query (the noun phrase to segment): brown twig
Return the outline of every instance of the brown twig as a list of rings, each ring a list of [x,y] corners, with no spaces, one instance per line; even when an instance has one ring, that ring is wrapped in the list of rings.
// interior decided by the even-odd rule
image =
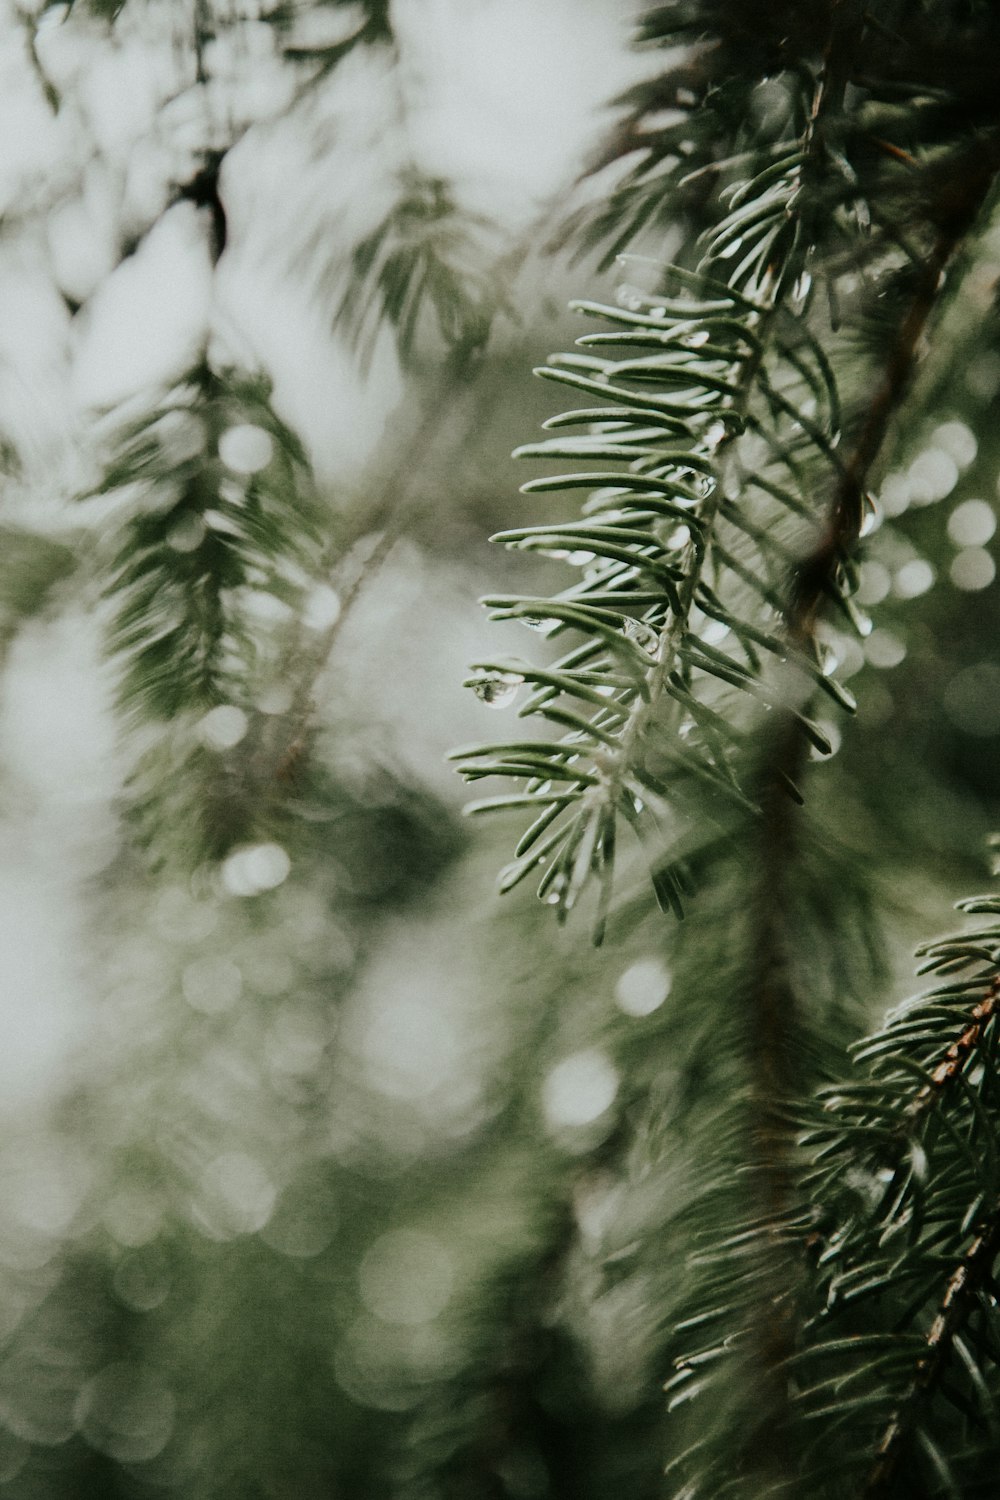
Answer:
[[[754,1132],[757,1145],[758,1188],[763,1203],[777,1214],[790,1202],[793,1181],[789,1127],[778,1114],[782,1098],[788,1098],[794,1084],[788,1039],[797,1022],[797,999],[789,977],[782,913],[796,841],[794,808],[781,783],[796,780],[804,766],[805,744],[790,711],[775,723],[769,754],[762,768],[763,794],[756,911],[760,934],[752,1022],[752,1057],[754,1064]],[[894,419],[913,379],[924,332],[937,303],[947,267],[965,240],[991,188],[1000,159],[995,148],[975,162],[962,191],[939,205],[938,235],[916,283],[864,421],[838,477],[823,533],[792,575],[785,627],[789,639],[802,650],[811,648],[824,600],[837,593],[837,571],[856,549],[861,534],[869,474],[880,455]],[[884,1437],[866,1500],[879,1494],[897,1458],[904,1411],[915,1407],[920,1393],[932,1383],[956,1329],[956,1313],[980,1259],[1000,1235],[1000,1217],[988,1236],[979,1237],[951,1281],[932,1333],[933,1345],[914,1378],[914,1389]],[[941,1061],[933,1087],[943,1088],[955,1075],[992,1015],[995,998],[992,994]],[[786,1294],[787,1313],[778,1334],[766,1331],[765,1353],[775,1360],[773,1380],[776,1386],[786,1357],[794,1351],[790,1304]]]
[[[990,1276],[993,1263],[1000,1249],[1000,1205],[999,1201],[950,1276],[937,1313],[926,1338],[926,1347],[917,1362],[912,1379],[884,1431],[861,1493],[862,1500],[877,1500],[886,1493],[901,1458],[905,1441],[919,1416],[921,1409],[940,1379],[956,1339],[966,1322],[978,1293]]]
[[[440,441],[455,399],[470,376],[479,351],[469,346],[455,351],[425,399],[423,413],[415,433],[401,445],[396,460],[381,486],[374,508],[365,515],[364,532],[381,532],[369,556],[341,593],[339,613],[308,649],[304,649],[300,631],[289,654],[297,665],[289,667],[293,683],[291,703],[281,720],[281,742],[273,753],[275,777],[284,780],[305,751],[315,710],[315,691],[350,614],[365,588],[374,580],[413,520],[413,480]],[[462,425],[460,441],[468,436],[478,422],[479,408],[475,402]]]
[[[795,1346],[798,1266],[778,1228],[793,1201],[795,1178],[792,1132],[781,1107],[802,1088],[797,1044],[800,1004],[792,976],[786,928],[789,876],[796,862],[798,832],[788,787],[796,784],[803,766],[806,744],[791,710],[775,713],[759,794],[761,812],[755,849],[756,871],[748,917],[753,938],[752,973],[745,1027],[750,1089],[748,1117],[751,1187],[762,1223],[760,1282],[749,1344],[760,1415],[744,1446],[744,1461],[764,1472],[779,1489],[793,1483],[792,1456],[787,1439],[791,1413],[785,1369]],[[831,0],[831,25],[822,69],[811,108],[802,169],[803,180],[821,178],[826,169],[826,123],[842,110],[853,54],[864,28],[858,0]],[[802,251],[783,268],[775,299],[782,297],[802,268]],[[785,622],[791,641],[802,646],[804,634],[794,613]]]
[[[942,1095],[944,1091],[961,1072],[967,1060],[983,1039],[986,1028],[996,1013],[1000,997],[1000,974],[991,981],[985,997],[973,1008],[967,1024],[958,1038],[948,1046],[940,1060],[934,1067],[929,1082],[924,1085],[909,1105],[906,1114],[910,1124],[921,1117]]]

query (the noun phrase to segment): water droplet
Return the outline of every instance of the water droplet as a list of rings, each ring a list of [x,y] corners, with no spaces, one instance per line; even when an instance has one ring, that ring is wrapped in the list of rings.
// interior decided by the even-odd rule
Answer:
[[[605,1053],[596,1049],[589,1049],[570,1055],[554,1066],[545,1079],[542,1091],[544,1112],[549,1125],[555,1128],[577,1127],[587,1125],[600,1118],[610,1108],[618,1092],[619,1074]]]
[[[218,448],[220,460],[233,472],[250,475],[264,469],[272,460],[274,445],[272,437],[261,427],[254,424],[237,424],[227,429],[220,437]]]
[[[684,346],[690,348],[698,348],[702,347],[709,342],[710,334],[707,330],[702,330],[684,337],[681,341]]]
[[[198,733],[204,744],[214,750],[221,751],[235,747],[244,737],[249,726],[247,715],[239,708],[233,705],[223,704],[217,706],[204,715],[198,726]]]
[[[836,671],[840,664],[841,658],[837,650],[831,645],[827,645],[822,648],[820,659],[820,669],[824,677],[829,677]]]
[[[178,519],[170,528],[167,534],[167,543],[170,548],[182,554],[195,551],[201,544],[205,536],[206,530],[204,519],[199,515],[189,513]]]
[[[323,631],[331,627],[341,615],[341,601],[335,590],[328,585],[320,584],[311,590],[305,603],[302,615],[302,622],[309,629],[315,631]]]
[[[640,292],[629,283],[623,283],[616,289],[615,296],[616,303],[624,309],[632,311],[641,311],[645,300]]]
[[[892,585],[893,592],[898,598],[905,599],[916,598],[924,594],[933,586],[936,576],[935,568],[924,558],[913,558],[902,566],[895,575]]]
[[[993,582],[996,575],[996,566],[993,559],[985,549],[977,547],[966,547],[957,553],[950,566],[949,573],[952,583],[962,591],[973,592],[986,588]]]
[[[173,1431],[175,1416],[175,1399],[157,1372],[150,1366],[130,1361],[123,1361],[106,1366],[82,1388],[73,1416],[90,1447],[122,1463],[146,1462],[161,1452]]]
[[[452,1258],[443,1242],[426,1231],[403,1228],[387,1232],[376,1239],[363,1256],[358,1271],[359,1290],[363,1304],[384,1323],[414,1326],[430,1322],[439,1316],[451,1299],[454,1277]]]
[[[858,587],[856,597],[859,603],[865,606],[873,606],[882,602],[890,591],[892,580],[889,571],[882,563],[875,560],[867,560],[861,564]]]
[[[975,436],[966,423],[958,420],[951,420],[942,424],[935,429],[932,435],[932,441],[951,455],[961,470],[969,467],[975,460],[978,450],[978,444]]]
[[[804,270],[799,276],[794,284],[791,295],[793,308],[796,312],[803,307],[809,295],[812,285],[812,275]]]
[[[269,716],[286,714],[291,708],[294,701],[294,691],[290,684],[281,682],[274,682],[263,689],[256,698],[255,705],[258,711]]]
[[[282,884],[290,872],[291,862],[286,851],[276,843],[269,842],[241,847],[230,854],[222,865],[222,883],[228,894],[240,897],[255,896]]]
[[[673,550],[679,550],[688,544],[692,538],[688,526],[684,525],[679,525],[668,537],[664,545]]]
[[[271,1217],[278,1192],[260,1162],[243,1152],[228,1152],[221,1154],[206,1165],[200,1176],[199,1195],[193,1206],[193,1217],[199,1229],[211,1239],[226,1240],[261,1230]]]
[[[952,491],[959,477],[959,468],[951,454],[939,447],[928,447],[911,463],[907,472],[911,502],[917,505],[927,505],[943,499]]]
[[[181,987],[185,998],[192,1009],[207,1015],[217,1014],[232,1008],[239,1001],[242,991],[242,975],[238,966],[227,958],[217,955],[210,955],[195,960],[184,967],[181,977]]]
[[[997,518],[993,508],[986,500],[973,498],[963,501],[954,509],[947,522],[947,533],[950,541],[957,546],[982,546],[992,538],[997,528]]]
[[[546,548],[548,556],[555,560],[566,562],[570,565],[583,567],[593,562],[595,557],[593,552],[581,550],[571,550],[561,547]]]
[[[871,634],[865,646],[865,657],[869,664],[880,670],[891,669],[899,665],[906,657],[906,645],[897,635],[886,629],[879,629]]]
[[[810,759],[816,761],[830,758],[837,754],[842,742],[842,737],[838,727],[828,720],[823,720],[816,725],[828,742],[830,747],[829,751],[822,751],[815,745],[810,748]]]
[[[699,637],[705,644],[717,646],[726,640],[731,634],[730,627],[722,621],[710,619],[705,624],[698,632]]]
[[[161,1305],[166,1299],[171,1289],[172,1278],[168,1258],[162,1249],[154,1246],[127,1254],[119,1260],[114,1272],[113,1284],[116,1295],[123,1304],[134,1311],[147,1312]]]
[[[522,675],[509,672],[490,672],[481,674],[467,683],[480,701],[493,709],[502,709],[512,702],[525,679]]]
[[[639,1018],[651,1014],[663,1004],[670,992],[671,986],[671,975],[659,958],[644,958],[636,961],[622,973],[615,987],[615,1000],[619,1008],[627,1015]]]
[[[859,529],[859,538],[863,538],[869,535],[879,525],[881,518],[874,498],[870,493],[866,492],[863,497],[862,506],[862,517]]]
[[[148,1190],[139,1186],[129,1186],[122,1188],[112,1196],[104,1211],[104,1222],[111,1236],[120,1245],[134,1249],[148,1244],[155,1239],[161,1228],[163,1217],[163,1208],[159,1199]]]
[[[656,656],[659,646],[659,635],[647,624],[629,617],[624,617],[622,627],[622,634],[644,650],[651,656]]]
[[[283,1193],[277,1211],[261,1232],[263,1241],[280,1254],[297,1259],[310,1259],[322,1253],[330,1243],[337,1228],[337,1210],[329,1192],[320,1185],[301,1183]]]

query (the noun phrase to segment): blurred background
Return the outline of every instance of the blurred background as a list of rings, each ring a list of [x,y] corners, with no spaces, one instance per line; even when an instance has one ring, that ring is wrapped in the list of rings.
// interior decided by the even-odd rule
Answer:
[[[661,1493],[662,1329],[671,1271],[661,1234],[692,1176],[674,1126],[695,1084],[684,1017],[729,951],[740,858],[724,859],[683,927],[652,910],[627,866],[609,943],[593,950],[585,922],[558,930],[528,890],[498,899],[493,883],[513,844],[510,827],[461,818],[464,793],[444,755],[458,742],[489,738],[497,719],[462,682],[483,654],[545,651],[544,639],[488,620],[478,596],[559,586],[559,564],[488,547],[490,532],[544,518],[510,455],[561,403],[529,370],[578,334],[569,297],[615,298],[617,274],[582,252],[571,219],[602,200],[618,162],[580,179],[615,126],[614,98],[662,62],[631,47],[635,7],[618,0],[383,0],[379,3],[107,0],[43,6],[0,4],[0,702],[0,1494],[27,1500],[98,1496],[596,1497]],[[1000,230],[985,232],[972,278],[921,378],[919,421],[899,438],[861,564],[859,600],[876,624],[864,641],[829,634],[861,709],[831,727],[836,751],[812,779],[811,839],[846,900],[818,924],[857,924],[856,966],[813,952],[817,984],[874,1016],[908,991],[911,945],[946,921],[948,902],[984,877],[984,836],[996,822],[1000,684],[995,553],[1000,356],[978,337],[1000,270]],[[135,774],[155,728],[115,709],[122,662],[107,646],[122,479],[113,469],[123,423],[152,408],[201,364],[264,379],[275,438],[252,416],[226,429],[230,475],[255,474],[285,442],[311,487],[319,539],[297,607],[259,587],[256,618],[279,638],[278,668],[247,708],[222,706],[198,719],[199,754],[214,776],[249,734],[291,724],[280,781],[307,737],[313,777],[284,822],[234,842],[214,864],[191,851],[184,800],[142,837],[135,821],[164,788]],[[192,460],[183,436],[156,449],[155,487]],[[670,254],[670,226],[636,240],[646,254]]]

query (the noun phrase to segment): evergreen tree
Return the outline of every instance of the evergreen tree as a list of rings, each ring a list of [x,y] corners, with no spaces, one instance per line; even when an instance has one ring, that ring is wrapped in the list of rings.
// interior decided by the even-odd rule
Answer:
[[[44,263],[48,314],[85,367],[112,337],[109,302],[132,278],[172,305],[142,380],[105,365],[91,422],[30,414],[1,386],[4,534],[0,632],[10,713],[26,669],[56,649],[91,683],[115,682],[100,793],[59,793],[9,748],[2,774],[7,828],[58,832],[98,998],[86,1066],[47,1109],[3,1128],[0,1230],[0,1483],[15,1500],[85,1495],[496,1497],[982,1497],[995,1493],[1000,1379],[997,999],[1000,897],[962,899],[963,927],[919,949],[931,989],[895,1006],[903,951],[977,872],[997,811],[1000,662],[993,648],[996,439],[1000,13],[986,0],[828,0],[814,6],[687,0],[641,8],[633,83],[576,185],[513,214],[425,148],[413,37],[448,11],[376,0],[250,6],[78,0],[3,14],[22,112],[56,143],[41,182],[23,165],[0,224],[0,299]],[[337,339],[344,370],[403,392],[370,466],[335,473],[250,302]],[[472,636],[472,538],[495,528],[489,634],[470,668],[466,724],[504,711],[518,727],[451,755],[479,796],[460,825],[447,786],[410,755],[427,693],[453,692],[440,661],[456,620]],[[542,294],[573,276],[587,329],[529,393],[521,374],[555,329]],[[495,469],[505,427],[543,414],[546,436],[514,454],[545,466],[515,513]],[[139,69],[149,85],[126,148],[96,93]],[[249,183],[272,151],[281,177],[279,242]],[[366,139],[352,112],[374,90],[387,143]],[[389,698],[419,694],[394,746]],[[165,244],[185,268],[183,283],[162,287]],[[577,405],[553,416],[549,385],[568,387]],[[87,225],[90,258],[66,250]]]

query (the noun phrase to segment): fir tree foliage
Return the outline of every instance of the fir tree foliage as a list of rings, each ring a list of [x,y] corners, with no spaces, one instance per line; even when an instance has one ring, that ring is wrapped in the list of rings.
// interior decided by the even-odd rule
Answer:
[[[132,772],[116,861],[103,874],[112,1086],[73,1094],[56,1123],[41,1218],[0,1243],[0,1277],[19,1311],[0,1339],[0,1481],[25,1500],[68,1494],[385,1494],[397,1500],[637,1496],[678,1500],[986,1496],[996,1489],[1000,1343],[993,1265],[1000,1243],[997,1117],[998,899],[967,902],[972,925],[925,948],[933,989],[870,1028],[887,969],[872,911],[883,828],[831,754],[856,704],[846,676],[869,629],[862,567],[879,479],[921,430],[920,381],[953,379],[961,354],[933,365],[942,320],[961,313],[967,252],[990,214],[1000,146],[993,68],[1000,28],[994,6],[970,0],[829,0],[817,5],[679,0],[645,11],[637,38],[650,64],[558,238],[624,283],[573,304],[588,331],[538,372],[575,402],[518,454],[545,469],[524,488],[538,512],[497,535],[520,565],[574,569],[566,587],[491,593],[486,606],[522,649],[481,652],[469,683],[485,704],[529,721],[500,741],[455,752],[484,813],[511,810],[527,822],[501,885],[531,880],[561,919],[590,893],[601,955],[551,934],[546,910],[514,905],[433,927],[443,902],[467,902],[492,846],[446,875],[466,848],[430,793],[359,736],[335,695],[315,692],[344,614],[405,525],[402,496],[507,302],[503,229],[462,209],[459,185],[401,152],[384,214],[334,254],[323,224],[306,249],[323,325],[363,358],[389,328],[408,379],[442,370],[384,495],[360,521],[319,490],[294,427],[277,415],[268,382],[202,356],[154,397],[103,422],[102,476],[79,509],[89,546],[6,526],[0,645],[76,587],[93,551]],[[292,118],[356,63],[400,64],[393,4],[279,3],[252,17],[293,76]],[[227,108],[166,192],[210,210],[213,263],[228,252],[226,155],[241,134]],[[201,3],[175,56],[181,84],[215,104],[212,41],[244,36],[247,9]],[[152,15],[136,0],[76,0],[56,15],[110,42]],[[465,1052],[419,989],[428,950],[432,981],[474,1033]],[[348,582],[334,623],[311,622],[313,587],[339,566]],[[95,1176],[56,1249],[63,1175]],[[395,922],[404,982],[371,965]]]
[[[133,799],[154,840],[173,827],[187,838],[200,827],[196,845],[218,859],[261,822],[260,748],[248,749],[259,738],[260,706],[278,681],[290,623],[301,612],[320,557],[319,510],[302,444],[271,408],[266,380],[214,371],[204,359],[152,408],[114,428],[102,487],[120,516],[105,592],[112,609],[107,643],[119,667],[119,699],[127,720],[147,743],[133,779]],[[197,787],[205,794],[205,807],[198,808]]]
[[[893,55],[888,79],[868,78],[884,46],[886,26],[851,4],[838,4],[797,23],[781,8],[759,29],[741,13],[672,5],[654,13],[646,30],[662,43],[697,36],[725,77],[753,90],[749,130],[745,98],[728,116],[731,139],[714,221],[695,238],[695,266],[663,265],[655,292],[624,285],[619,308],[580,303],[579,311],[618,323],[618,331],[583,336],[581,348],[625,347],[625,359],[587,353],[556,357],[538,373],[608,404],[570,410],[547,424],[570,434],[519,450],[523,457],[606,462],[614,466],[533,480],[526,492],[588,489],[583,519],[501,533],[497,541],[566,558],[585,569],[583,582],[554,597],[487,600],[499,617],[586,637],[569,654],[539,670],[514,658],[481,663],[472,687],[494,705],[510,701],[522,682],[533,690],[519,711],[569,727],[557,745],[517,741],[459,752],[463,775],[517,778],[524,790],[473,805],[474,812],[529,805],[538,811],[501,883],[506,890],[546,862],[538,893],[566,915],[595,871],[603,884],[597,936],[603,932],[619,822],[657,828],[654,884],[663,903],[680,910],[682,889],[670,866],[672,766],[711,784],[715,794],[752,811],[760,719],[728,705],[735,691],[768,710],[779,704],[822,756],[829,744],[807,715],[813,684],[848,710],[854,706],[817,634],[818,615],[832,600],[863,634],[871,624],[853,605],[852,552],[875,518],[867,481],[913,370],[917,346],[949,261],[990,191],[998,140],[974,137],[979,96],[921,108],[932,38],[917,36],[914,80],[902,89]],[[864,295],[851,300],[883,367],[869,366],[877,394],[842,394],[825,346],[840,324],[845,285],[853,290],[862,267]],[[924,161],[875,135],[864,105],[889,91],[898,110],[912,100],[922,126]],[[709,161],[717,145],[692,93],[681,123],[690,133],[684,162],[697,161],[699,129]],[[769,771],[797,801],[796,749],[776,759]],[[901,172],[921,174],[894,212]],[[706,100],[729,87],[709,77]],[[865,303],[880,306],[877,329]]]
[[[820,1110],[803,1138],[815,1165],[806,1186],[820,1216],[804,1242],[814,1265],[816,1309],[807,1325],[799,1398],[805,1419],[817,1427],[823,1404],[844,1393],[844,1416],[857,1409],[853,1451],[841,1451],[841,1463],[857,1466],[865,1495],[895,1493],[902,1485],[920,1493],[939,1484],[958,1493],[977,1493],[995,1458],[995,1376],[998,1327],[992,1268],[998,1250],[996,1009],[998,944],[997,897],[992,893],[960,902],[960,912],[992,919],[923,945],[921,971],[942,981],[888,1015],[885,1026],[852,1048],[857,1070],[848,1079],[819,1092]],[[829,1449],[832,1426],[814,1446]]]
[[[539,895],[564,918],[593,879],[599,886],[595,939],[605,935],[622,824],[640,833],[660,906],[682,913],[692,828],[712,822],[757,860],[736,945],[745,1022],[731,1035],[707,1021],[716,1046],[734,1048],[735,1077],[727,1104],[688,1128],[703,1180],[663,1233],[688,1267],[671,1305],[667,1491],[679,1500],[716,1496],[978,1494],[994,1443],[992,1266],[997,1250],[991,1044],[997,933],[961,934],[926,950],[948,981],[856,1049],[867,1076],[820,1089],[820,1121],[800,1129],[815,1082],[815,1039],[833,1036],[797,969],[785,906],[798,877],[807,760],[832,748],[814,718],[820,696],[853,710],[827,641],[838,616],[865,637],[873,625],[855,601],[858,547],[877,518],[869,491],[890,456],[938,306],[962,278],[961,251],[993,197],[1000,142],[995,106],[984,96],[978,50],[997,22],[984,7],[837,3],[811,8],[676,3],[656,8],[643,23],[647,42],[685,50],[635,94],[611,155],[638,154],[583,234],[625,267],[617,306],[582,301],[576,310],[616,326],[578,340],[579,353],[554,357],[538,374],[586,393],[590,403],[548,421],[559,436],[519,451],[526,457],[581,465],[526,484],[528,494],[588,490],[581,517],[507,530],[495,539],[577,565],[582,581],[553,595],[487,598],[494,616],[574,639],[570,650],[538,667],[516,655],[479,661],[469,684],[487,704],[542,718],[565,732],[555,741],[532,735],[455,752],[463,776],[515,784],[470,806],[471,813],[527,808],[534,816],[499,884],[505,890],[540,872]],[[680,242],[670,264],[618,254],[641,228],[670,221]],[[823,1057],[819,1079],[841,1071],[835,1048]]]

